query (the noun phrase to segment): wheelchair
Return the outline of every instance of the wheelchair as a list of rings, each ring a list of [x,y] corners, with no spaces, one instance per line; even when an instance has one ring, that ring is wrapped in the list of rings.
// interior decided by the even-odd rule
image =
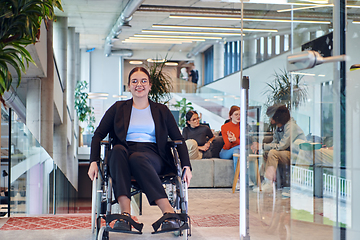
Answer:
[[[109,173],[107,161],[108,161],[107,157],[112,146],[111,141],[102,141],[101,143],[105,148],[104,156],[98,164],[99,172],[99,177],[93,181],[92,202],[92,224],[91,226],[93,234],[96,234],[96,239],[101,240],[109,240],[109,232],[118,232],[138,234],[142,234],[143,224],[136,222],[129,217],[116,213],[112,213],[112,206],[117,203],[117,200],[113,198],[112,180]],[[191,234],[191,221],[188,215],[188,196],[187,185],[184,180],[184,172],[182,172],[181,164],[177,149],[178,145],[182,144],[181,140],[176,141],[168,141],[168,146],[170,147],[173,157],[177,172],[159,176],[167,194],[170,203],[174,210],[175,214],[166,214],[154,223],[152,225],[154,230],[151,234],[174,231],[174,234],[187,240]],[[136,231],[126,231],[115,229],[109,225],[118,220],[127,220]],[[175,230],[158,230],[162,223],[167,219],[177,219],[180,224],[180,228]],[[136,181],[132,179],[131,198],[139,193],[139,215],[142,215],[142,191]],[[102,220],[105,221],[105,226],[102,226]]]

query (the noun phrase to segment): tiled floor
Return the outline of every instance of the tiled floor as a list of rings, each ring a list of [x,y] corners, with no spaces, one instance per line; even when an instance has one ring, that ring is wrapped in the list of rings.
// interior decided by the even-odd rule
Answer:
[[[230,188],[224,189],[189,189],[189,211],[192,221],[192,236],[188,239],[199,240],[224,240],[240,239],[239,234],[239,192],[232,193]],[[311,240],[332,239],[332,227],[321,224],[316,224],[309,222],[290,220],[290,198],[277,201],[276,207],[276,211],[271,211],[273,205],[269,204],[270,210],[265,208],[262,215],[257,209],[257,195],[251,191],[249,194],[249,234],[251,240],[269,239],[270,240],[288,240],[291,232],[291,239],[304,239]],[[90,214],[85,212],[89,210],[85,203],[79,203],[79,214],[48,216],[40,216],[29,221],[22,218],[14,219],[0,218],[0,240],[27,239],[34,239],[89,240],[94,238],[90,228]],[[171,233],[155,234],[150,234],[153,230],[151,224],[161,216],[161,211],[156,207],[149,205],[144,197],[143,215],[138,217],[139,221],[144,223],[143,235],[116,233],[110,233],[110,239],[114,240],[119,239],[127,239],[131,240],[142,239],[180,239]],[[9,230],[15,225],[15,229]],[[26,229],[38,229],[36,230],[24,230]],[[17,228],[22,231],[15,230]]]
[[[238,209],[239,193],[232,194],[231,189],[189,189],[189,212],[192,219],[192,235],[189,239],[239,239],[238,228],[239,218]],[[79,202],[78,214],[32,217],[30,221],[26,221],[27,218],[20,217],[15,219],[11,218],[5,224],[5,219],[0,219],[0,239],[4,240],[16,238],[31,239],[70,239],[83,240],[93,239],[90,227],[90,214],[83,213],[89,210],[85,203]],[[110,233],[110,239],[180,239],[171,233],[155,234],[150,234],[153,230],[151,224],[161,216],[161,211],[156,207],[149,205],[144,197],[143,215],[138,217],[139,221],[144,223],[143,235],[134,235],[118,233]],[[83,229],[78,228],[83,225]],[[54,230],[44,230],[51,228]],[[26,229],[34,229],[32,230],[24,230]],[[23,231],[14,230],[19,229]]]

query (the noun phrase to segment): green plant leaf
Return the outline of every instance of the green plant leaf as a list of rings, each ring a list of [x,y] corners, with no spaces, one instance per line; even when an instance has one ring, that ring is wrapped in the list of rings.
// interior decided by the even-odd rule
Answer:
[[[63,11],[60,0],[0,0],[0,67],[0,93],[0,99],[5,89],[6,90],[10,89],[12,78],[11,74],[5,66],[9,64],[14,67],[19,79],[17,85],[19,85],[21,81],[21,72],[25,72],[30,62],[35,63],[32,59],[30,54],[25,48],[28,44],[35,43],[38,36],[42,20],[53,19],[54,15],[54,6]]]
[[[307,98],[307,87],[301,81],[303,77],[299,75],[295,75],[291,78],[290,73],[285,70],[280,69],[280,73],[276,72],[273,74],[274,78],[272,82],[267,84],[268,89],[263,94],[267,96],[267,102],[265,105],[269,106],[275,104],[285,104],[290,110],[291,107],[298,108]],[[290,89],[293,88],[293,91]]]

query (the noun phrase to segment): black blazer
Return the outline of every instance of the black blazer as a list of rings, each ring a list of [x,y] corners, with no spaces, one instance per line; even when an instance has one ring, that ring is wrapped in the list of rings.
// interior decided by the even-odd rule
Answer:
[[[133,103],[132,99],[124,101],[117,101],[107,110],[94,133],[91,144],[90,162],[96,161],[100,161],[100,143],[109,133],[114,139],[112,144],[121,144],[127,148],[128,146],[126,141],[126,137],[129,125],[131,112]],[[163,160],[169,164],[173,168],[175,167],[172,159],[172,155],[169,148],[167,146],[168,136],[173,140],[182,140],[183,144],[179,145],[178,148],[179,156],[181,160],[182,167],[187,166],[191,167],[187,148],[183,137],[181,134],[174,118],[168,107],[162,104],[153,102],[149,99],[151,112],[155,126],[155,136],[159,154]]]

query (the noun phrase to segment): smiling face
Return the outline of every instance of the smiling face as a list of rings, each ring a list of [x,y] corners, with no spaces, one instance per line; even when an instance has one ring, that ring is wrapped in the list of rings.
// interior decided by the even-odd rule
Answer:
[[[193,114],[189,121],[186,122],[190,125],[191,128],[195,128],[199,126],[200,124],[200,119],[198,115],[199,114]]]
[[[240,121],[240,110],[236,110],[238,111],[234,111],[232,115],[230,117],[232,121],[234,124],[238,124]]]
[[[148,94],[151,88],[150,79],[149,81],[148,75],[141,71],[135,71],[130,77],[128,87],[129,85],[129,89],[132,94],[133,98],[139,98],[148,97]]]

